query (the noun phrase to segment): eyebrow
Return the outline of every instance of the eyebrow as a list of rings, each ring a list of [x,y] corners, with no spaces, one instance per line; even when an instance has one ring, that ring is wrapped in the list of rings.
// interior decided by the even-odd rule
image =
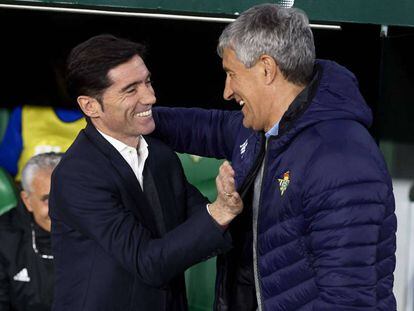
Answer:
[[[234,71],[229,68],[225,66],[223,66],[223,70],[227,73],[229,72],[233,72]]]
[[[151,76],[151,75],[150,71],[144,80],[135,81],[127,85],[120,90],[121,93],[123,93],[129,89],[129,88],[134,87],[137,85],[138,85],[144,82],[145,81],[146,81],[150,80]]]

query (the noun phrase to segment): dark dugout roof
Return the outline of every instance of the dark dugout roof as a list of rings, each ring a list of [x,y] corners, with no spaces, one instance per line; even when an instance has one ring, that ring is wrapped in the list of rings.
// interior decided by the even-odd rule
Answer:
[[[202,16],[202,20],[214,21],[218,18],[235,18],[241,12],[252,6],[260,3],[269,2],[285,5],[292,5],[305,11],[308,15],[312,23],[324,23],[333,24],[343,22],[400,26],[414,26],[414,0],[287,0],[266,1],[248,0],[79,0],[75,1],[61,0],[56,1],[52,0],[18,1],[0,1],[0,8],[16,8],[40,10],[71,11],[89,13],[122,15],[127,14],[157,18],[174,18],[189,19]]]

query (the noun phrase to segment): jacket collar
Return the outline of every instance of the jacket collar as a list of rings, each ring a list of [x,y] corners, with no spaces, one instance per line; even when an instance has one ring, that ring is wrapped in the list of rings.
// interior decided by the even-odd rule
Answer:
[[[124,180],[126,183],[126,187],[130,188],[131,192],[136,193],[138,188],[142,193],[142,190],[135,175],[130,167],[121,154],[117,151],[115,147],[108,142],[97,130],[89,121],[85,129],[85,134],[94,145],[105,155],[112,164],[114,168]]]
[[[280,122],[279,131],[279,135],[282,135],[284,132],[288,131],[296,119],[298,119],[305,111],[308,107],[312,100],[315,95],[320,79],[322,73],[322,69],[319,65],[315,65],[313,77],[309,84],[305,88],[301,93],[299,93],[283,116]]]
[[[114,169],[123,181],[123,186],[137,204],[130,209],[138,220],[149,230],[156,236],[163,234],[165,229],[158,223],[163,221],[163,220],[159,213],[161,210],[159,198],[153,198],[150,202],[144,193],[134,173],[129,165],[115,147],[106,140],[89,121],[84,131],[89,140],[100,150],[111,163]],[[155,172],[156,170],[156,164],[151,161],[154,152],[151,152],[152,147],[150,138],[145,135],[145,139],[147,142],[149,155],[144,170],[144,183],[145,181],[145,175],[148,175],[147,170]],[[158,195],[158,193],[148,185],[147,190],[149,195]]]
[[[283,149],[294,137],[307,128],[319,122],[335,120],[351,120],[359,123],[368,128],[372,121],[372,112],[364,100],[358,88],[358,83],[354,75],[345,68],[331,61],[316,60],[314,70],[314,76],[309,84],[302,93],[300,93],[285,113],[281,120],[279,135],[269,139],[274,142],[269,146],[273,150]]]

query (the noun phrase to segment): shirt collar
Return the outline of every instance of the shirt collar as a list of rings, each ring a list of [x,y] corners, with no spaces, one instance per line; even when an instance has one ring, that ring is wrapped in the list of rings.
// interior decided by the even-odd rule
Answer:
[[[148,148],[148,144],[142,135],[140,135],[139,138],[140,138],[139,143],[138,150],[138,154],[146,158],[147,156]]]
[[[273,126],[270,130],[265,133],[266,139],[267,139],[271,136],[277,136],[279,131],[279,122],[277,122],[277,123],[273,125]]]
[[[121,153],[125,150],[132,149],[136,149],[106,134],[97,129],[98,132],[114,147],[117,151]],[[137,139],[139,139],[139,151],[140,155],[143,150],[147,149],[148,144],[147,143],[142,135],[138,136]]]

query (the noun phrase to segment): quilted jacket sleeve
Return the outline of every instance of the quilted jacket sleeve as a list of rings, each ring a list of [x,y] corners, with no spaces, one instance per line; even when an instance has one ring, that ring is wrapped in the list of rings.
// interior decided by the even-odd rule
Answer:
[[[231,156],[237,135],[236,131],[240,130],[240,123],[243,115],[239,112],[215,110],[209,110],[197,108],[174,108],[158,107],[153,109],[153,113],[156,124],[156,129],[153,135],[161,139],[176,151],[208,157],[223,158],[231,159]]]
[[[308,241],[316,276],[315,280],[320,293],[313,310],[379,310],[383,299],[387,299],[392,293],[384,292],[385,284],[393,281],[392,276],[394,265],[396,219],[394,213],[394,201],[391,184],[381,159],[376,154],[369,154],[370,150],[359,151],[338,147],[320,146],[309,162],[308,169],[304,179],[304,188],[303,199],[305,215],[308,225]]]

